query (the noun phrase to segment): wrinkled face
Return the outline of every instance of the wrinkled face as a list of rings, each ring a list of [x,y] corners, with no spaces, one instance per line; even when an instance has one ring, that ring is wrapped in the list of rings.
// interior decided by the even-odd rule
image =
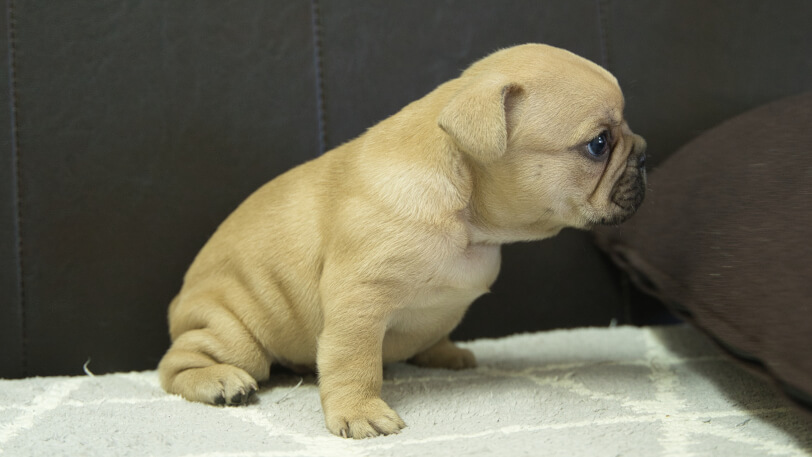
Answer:
[[[585,68],[569,69],[560,75],[549,74],[521,85],[506,96],[505,102],[508,142],[505,154],[497,160],[482,167],[479,173],[479,184],[475,192],[479,202],[477,212],[490,229],[490,233],[502,241],[537,239],[552,235],[564,227],[588,228],[597,224],[618,224],[631,217],[643,201],[646,186],[645,155],[646,144],[643,138],[633,133],[623,118],[624,100],[616,81],[610,74],[593,65]]]

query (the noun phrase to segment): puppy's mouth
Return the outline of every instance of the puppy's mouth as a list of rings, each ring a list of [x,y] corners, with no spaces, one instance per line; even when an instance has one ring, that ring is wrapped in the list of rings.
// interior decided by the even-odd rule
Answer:
[[[617,225],[626,221],[632,217],[641,205],[645,197],[646,183],[646,172],[644,168],[629,167],[614,187],[611,196],[611,202],[619,209],[616,213],[608,217],[601,218],[599,222],[602,225]]]

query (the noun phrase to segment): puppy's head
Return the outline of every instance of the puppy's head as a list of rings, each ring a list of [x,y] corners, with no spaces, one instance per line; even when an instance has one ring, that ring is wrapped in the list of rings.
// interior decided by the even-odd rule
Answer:
[[[563,50],[543,45],[530,44],[506,49],[489,56],[471,66],[458,80],[458,90],[440,112],[438,123],[451,139],[451,144],[465,154],[474,171],[471,221],[487,239],[500,242],[536,239],[552,235],[564,227],[588,228],[596,224],[617,224],[629,218],[641,204],[645,194],[645,140],[631,131],[623,117],[624,99],[616,79],[608,72],[594,63]]]

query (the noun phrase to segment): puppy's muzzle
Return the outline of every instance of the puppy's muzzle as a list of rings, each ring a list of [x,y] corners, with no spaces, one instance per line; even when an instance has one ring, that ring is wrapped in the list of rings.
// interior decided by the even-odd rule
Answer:
[[[641,137],[637,137],[633,149],[626,162],[626,169],[614,188],[611,197],[612,202],[620,208],[620,211],[610,218],[606,218],[601,221],[602,224],[612,225],[621,223],[627,220],[635,213],[642,203],[645,197],[646,185],[646,143]]]

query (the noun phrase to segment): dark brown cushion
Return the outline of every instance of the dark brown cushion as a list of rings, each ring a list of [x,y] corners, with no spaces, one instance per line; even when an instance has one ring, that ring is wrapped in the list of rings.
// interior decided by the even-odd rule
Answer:
[[[723,347],[770,376],[798,403],[812,409],[812,92],[765,105],[730,120],[690,142],[650,174],[647,201],[626,225],[596,229],[598,243],[641,289],[663,301],[718,341]]]

